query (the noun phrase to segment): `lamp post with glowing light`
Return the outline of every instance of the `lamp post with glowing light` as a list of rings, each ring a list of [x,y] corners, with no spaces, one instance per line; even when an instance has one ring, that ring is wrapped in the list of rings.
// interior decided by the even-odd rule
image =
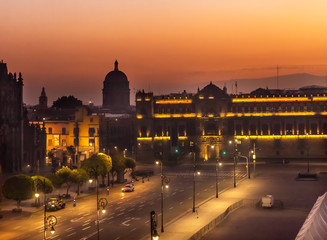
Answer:
[[[39,184],[43,186],[44,200],[44,224],[43,228],[44,240],[46,240],[46,233],[49,228],[50,228],[50,233],[54,235],[55,231],[54,227],[57,223],[57,218],[53,215],[46,216],[46,203],[47,205],[46,198],[46,190],[45,177],[42,182],[39,178],[36,179],[37,183],[37,187]],[[35,193],[35,196],[39,202],[39,193]]]
[[[219,191],[218,188],[219,172],[219,167],[223,165],[221,164],[223,163],[219,162],[219,159],[217,159],[216,168],[216,198],[218,198]]]
[[[157,227],[157,213],[156,215],[155,211],[151,211],[150,214],[150,232],[151,240],[158,240],[159,238],[159,236],[156,229]]]
[[[99,200],[98,185],[98,177],[99,173],[98,170],[98,166],[94,167],[96,168],[90,168],[89,171],[89,175],[95,178],[96,186],[97,205],[97,232],[98,240],[100,239],[100,235],[99,234],[100,232],[99,227],[99,223],[100,207],[102,208],[102,212],[103,214],[106,212],[105,207],[107,206],[108,202],[106,198],[100,198]],[[93,179],[90,179],[89,182],[92,183],[93,181]]]
[[[53,215],[48,215],[50,216],[46,217],[45,222],[45,227],[44,231],[46,232],[47,229],[50,228],[50,233],[53,234],[55,233],[55,231],[54,227],[57,223],[57,218]],[[44,235],[45,238],[43,239],[46,239],[46,235]]]
[[[237,139],[234,139],[234,155],[233,153],[234,157],[233,155],[234,162],[233,173],[234,177],[233,175],[234,179],[234,189],[236,186],[236,167],[237,153],[238,149],[237,151],[237,143],[238,143]],[[229,144],[233,144],[233,141],[229,141]]]
[[[169,188],[169,184],[168,186],[170,180],[164,175],[163,174],[163,166],[162,161],[156,161],[156,165],[159,165],[160,163],[161,175],[161,232],[164,232],[163,219],[163,198],[164,186],[167,190]]]
[[[192,211],[195,212],[195,177],[196,175],[200,175],[200,171],[197,171],[196,168],[195,154],[195,150],[193,153],[193,206]]]

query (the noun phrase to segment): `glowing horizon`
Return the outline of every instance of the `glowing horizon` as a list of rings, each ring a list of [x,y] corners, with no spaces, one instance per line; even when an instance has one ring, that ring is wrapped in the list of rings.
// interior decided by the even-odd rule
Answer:
[[[198,85],[204,85],[211,81],[225,81],[230,79],[275,76],[277,65],[281,66],[278,74],[283,75],[292,73],[305,72],[323,76],[327,75],[327,64],[325,54],[327,50],[327,21],[325,15],[327,1],[319,0],[312,2],[302,0],[250,1],[232,0],[227,2],[210,0],[204,2],[183,0],[179,1],[168,0],[163,2],[146,0],[124,1],[115,2],[98,0],[94,1],[79,0],[63,1],[43,1],[39,0],[1,1],[0,14],[3,20],[0,24],[2,31],[0,38],[0,59],[7,63],[9,72],[22,72],[24,80],[24,102],[36,104],[43,86],[46,90],[49,105],[60,96],[73,95],[85,103],[92,99],[99,106],[102,102],[102,82],[108,72],[113,70],[113,62],[118,59],[119,69],[125,72],[130,82],[131,102],[134,102],[134,92],[139,89],[151,90],[160,94],[186,90],[195,92]]]

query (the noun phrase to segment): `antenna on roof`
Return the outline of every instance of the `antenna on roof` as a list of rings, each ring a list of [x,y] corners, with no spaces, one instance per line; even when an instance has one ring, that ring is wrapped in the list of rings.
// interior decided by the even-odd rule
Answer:
[[[279,67],[277,63],[277,70],[276,68],[277,72],[277,89],[279,89]]]

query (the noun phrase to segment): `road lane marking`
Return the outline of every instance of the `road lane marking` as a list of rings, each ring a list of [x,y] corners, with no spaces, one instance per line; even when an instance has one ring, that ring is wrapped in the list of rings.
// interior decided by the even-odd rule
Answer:
[[[127,220],[121,223],[123,225],[128,227],[129,226],[131,225],[127,223],[131,221],[131,219],[128,220]]]
[[[82,225],[83,227],[90,224],[90,222],[88,222]]]
[[[118,237],[113,240],[119,240],[121,238],[119,237]]]
[[[134,228],[129,232],[132,232],[136,230],[138,228]]]
[[[68,228],[64,230],[68,232],[73,230],[73,228],[71,227]]]
[[[170,207],[169,210],[171,210],[175,207]]]
[[[184,203],[182,202],[178,203],[181,205]]]
[[[69,237],[76,234],[76,232],[73,232],[69,234],[66,236]]]
[[[91,228],[91,226],[89,226],[87,227],[82,229],[82,231],[87,230],[89,228]]]

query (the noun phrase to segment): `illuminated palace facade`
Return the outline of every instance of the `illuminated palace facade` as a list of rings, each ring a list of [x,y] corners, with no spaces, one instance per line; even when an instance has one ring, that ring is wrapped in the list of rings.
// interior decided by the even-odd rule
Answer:
[[[136,95],[137,159],[165,158],[175,153],[181,155],[188,154],[193,143],[197,145],[200,150],[200,158],[206,160],[219,158],[219,151],[232,152],[234,146],[230,147],[229,141],[238,140],[238,149],[243,155],[248,156],[249,152],[255,148],[257,158],[266,159],[286,159],[327,158],[327,89],[315,86],[294,90],[258,89],[248,94],[228,95],[225,87],[223,90],[211,83],[195,94],[184,93],[155,96],[150,92],[139,91]]]

